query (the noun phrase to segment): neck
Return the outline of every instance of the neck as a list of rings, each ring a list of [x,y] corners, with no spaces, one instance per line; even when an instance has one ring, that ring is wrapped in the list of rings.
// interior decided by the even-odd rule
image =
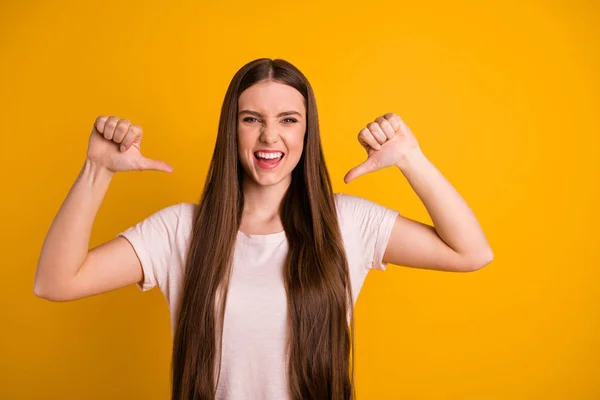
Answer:
[[[273,185],[261,185],[257,183],[251,178],[246,176],[242,183],[242,187],[244,196],[244,207],[243,214],[246,216],[251,216],[255,219],[266,221],[279,220],[279,208],[284,197],[291,182],[291,176]]]

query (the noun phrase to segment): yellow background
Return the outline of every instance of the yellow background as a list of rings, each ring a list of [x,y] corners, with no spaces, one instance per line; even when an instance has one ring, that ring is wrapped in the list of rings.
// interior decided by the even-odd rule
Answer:
[[[147,2],[10,1],[0,5],[0,119],[2,284],[0,318],[0,399],[166,399],[169,395],[171,339],[167,305],[158,288],[143,294],[134,286],[70,303],[53,303],[35,297],[32,290],[37,260],[47,230],[82,166],[92,125],[97,115],[118,115],[144,127],[143,154],[172,163],[174,174],[155,172],[116,174],[95,222],[90,246],[96,246],[159,209],[181,201],[198,201],[213,149],[221,104],[230,79],[243,64],[258,57],[284,58],[299,67],[308,77],[316,93],[327,164],[336,190],[362,196],[397,210],[407,217],[431,223],[424,207],[399,170],[391,168],[366,175],[345,186],[342,176],[366,157],[355,136],[368,122],[389,111],[399,114],[414,132],[426,156],[442,171],[475,212],[495,253],[495,261],[481,271],[467,274],[447,273],[394,266],[368,275],[357,306],[357,387],[359,399],[498,399],[600,399],[600,262],[598,196],[600,168],[598,113],[600,107],[599,6],[592,1],[498,2],[488,3],[406,1],[324,2],[308,1]]]

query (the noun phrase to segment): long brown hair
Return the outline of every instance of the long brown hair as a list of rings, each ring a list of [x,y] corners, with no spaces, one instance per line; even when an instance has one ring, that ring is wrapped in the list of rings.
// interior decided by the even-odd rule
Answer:
[[[174,335],[172,366],[172,400],[211,400],[215,398],[219,375],[223,322],[234,247],[244,205],[242,188],[243,170],[237,155],[237,126],[238,98],[243,91],[259,81],[270,80],[292,86],[303,95],[306,108],[307,125],[302,156],[293,171],[291,183],[282,201],[279,212],[289,247],[284,269],[284,279],[288,305],[287,332],[288,379],[291,399],[322,399],[345,400],[354,398],[354,323],[352,293],[347,260],[338,223],[332,186],[323,155],[314,93],[306,77],[293,65],[282,59],[261,58],[244,65],[234,76],[227,90],[221,111],[216,142],[201,200],[195,211],[180,308]]]

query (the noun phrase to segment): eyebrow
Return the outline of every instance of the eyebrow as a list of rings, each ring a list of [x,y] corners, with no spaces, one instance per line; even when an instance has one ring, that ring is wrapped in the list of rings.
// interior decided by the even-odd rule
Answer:
[[[243,110],[239,111],[238,115],[244,114],[244,113],[257,116],[259,117],[263,117],[264,116],[260,113],[255,111],[244,109],[246,110]],[[301,117],[302,115],[298,112],[294,110],[293,110],[282,112],[277,115],[277,117],[278,117],[296,114],[297,115]]]

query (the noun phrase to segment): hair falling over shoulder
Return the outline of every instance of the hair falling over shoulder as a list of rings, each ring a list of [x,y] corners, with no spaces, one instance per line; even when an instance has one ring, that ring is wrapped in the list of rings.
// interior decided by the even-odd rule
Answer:
[[[244,201],[242,189],[243,172],[237,156],[237,124],[238,98],[245,89],[262,80],[272,80],[294,87],[304,96],[307,115],[307,127],[302,157],[292,173],[292,181],[282,201],[280,213],[289,247],[284,267],[284,279],[288,305],[287,329],[288,333],[287,352],[289,390],[291,399],[348,400],[354,398],[354,322],[351,287],[347,260],[338,223],[332,186],[323,155],[314,93],[306,77],[293,65],[282,59],[261,58],[244,65],[235,75],[230,83],[222,106],[216,142],[202,196],[195,212],[183,288],[174,336],[172,360],[172,400],[211,400],[215,398],[220,362],[224,314],[236,236],[240,225]]]

